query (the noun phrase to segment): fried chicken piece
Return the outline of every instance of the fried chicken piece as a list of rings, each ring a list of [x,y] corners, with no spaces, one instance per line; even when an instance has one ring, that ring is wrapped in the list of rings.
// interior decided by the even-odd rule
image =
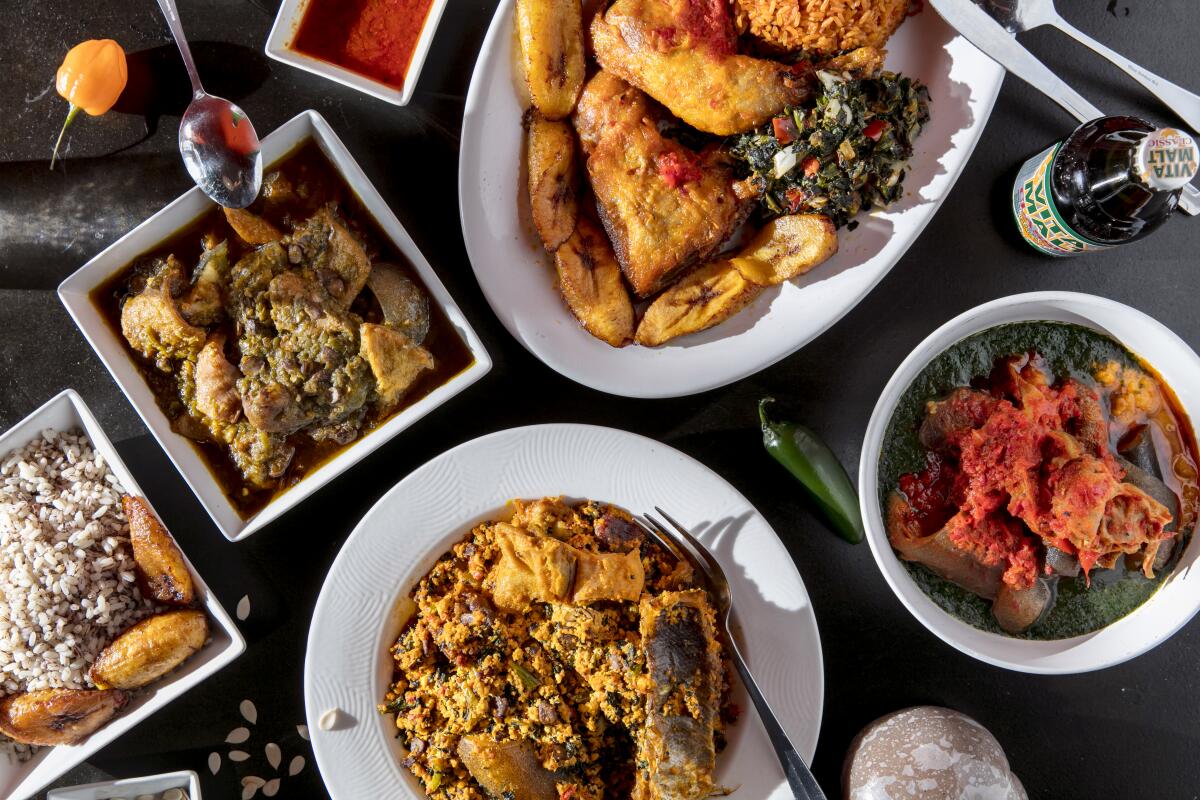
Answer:
[[[657,292],[681,271],[713,254],[748,214],[753,204],[733,196],[733,175],[716,150],[697,153],[660,134],[646,95],[611,73],[602,71],[588,81],[573,120],[587,157],[587,169],[596,198],[598,210],[623,272],[634,290],[641,298]]]
[[[618,0],[604,12],[595,16],[591,26],[592,44],[597,60],[603,68],[639,87],[688,124],[700,130],[719,135],[730,135],[748,131],[770,120],[787,106],[800,104],[809,95],[809,84],[803,73],[782,63],[736,54],[736,39],[725,0]]]

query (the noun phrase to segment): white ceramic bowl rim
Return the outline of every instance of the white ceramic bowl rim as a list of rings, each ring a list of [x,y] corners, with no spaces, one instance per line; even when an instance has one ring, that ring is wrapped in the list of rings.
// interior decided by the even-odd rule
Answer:
[[[1193,420],[1200,419],[1200,358],[1187,344],[1158,321],[1124,304],[1091,295],[1068,292],[1036,292],[1001,298],[966,311],[935,330],[902,362],[883,390],[868,424],[859,465],[860,504],[871,551],[887,582],[905,607],[934,635],[967,655],[1000,667],[1037,674],[1072,674],[1110,667],[1140,655],[1169,638],[1200,610],[1200,571],[1192,569],[1200,553],[1200,538],[1194,535],[1172,575],[1150,599],[1132,613],[1098,632],[1056,641],[1035,641],[1018,639],[974,628],[941,608],[919,588],[888,542],[879,500],[878,465],[883,438],[900,397],[923,368],[940,353],[973,333],[1006,323],[1028,320],[1074,322],[1107,334],[1152,365],[1175,392],[1185,413]]]

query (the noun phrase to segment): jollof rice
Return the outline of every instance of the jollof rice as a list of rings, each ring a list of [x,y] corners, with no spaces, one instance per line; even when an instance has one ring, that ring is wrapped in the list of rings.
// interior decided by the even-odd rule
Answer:
[[[903,20],[907,12],[909,0],[733,0],[734,13],[739,32],[752,34],[770,47],[786,51],[802,50],[811,55],[824,55],[864,46],[881,48]]]

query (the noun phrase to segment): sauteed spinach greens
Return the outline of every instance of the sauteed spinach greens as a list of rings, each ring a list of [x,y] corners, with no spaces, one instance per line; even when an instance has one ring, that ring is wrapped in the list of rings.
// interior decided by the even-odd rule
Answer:
[[[901,194],[906,161],[913,155],[913,143],[930,117],[928,89],[918,81],[892,72],[882,72],[876,77],[854,79],[831,71],[817,70],[817,97],[812,107],[795,107],[756,131],[733,138],[729,152],[742,164],[747,188],[761,194],[763,216],[770,218],[789,213],[813,212],[826,214],[840,227],[861,210],[893,203]]]

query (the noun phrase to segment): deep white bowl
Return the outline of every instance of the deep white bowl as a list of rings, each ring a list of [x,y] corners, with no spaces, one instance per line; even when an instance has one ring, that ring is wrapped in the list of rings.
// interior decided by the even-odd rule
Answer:
[[[228,665],[245,650],[245,642],[232,621],[189,560],[188,565],[195,582],[198,601],[209,616],[211,641],[177,670],[136,694],[132,703],[108,724],[77,745],[43,748],[29,761],[15,765],[0,757],[0,798],[30,798],[42,787],[58,778],[125,733],[152,714]],[[59,430],[82,429],[90,439],[93,447],[104,459],[127,493],[145,496],[97,421],[78,394],[69,388],[53,398],[0,437],[0,457],[26,445],[47,429]]]
[[[860,503],[868,539],[874,558],[897,597],[924,626],[945,642],[968,655],[997,666],[1030,673],[1055,674],[1080,673],[1112,666],[1144,653],[1173,635],[1200,610],[1200,572],[1191,570],[1200,553],[1200,537],[1194,536],[1165,585],[1134,612],[1101,630],[1081,636],[1053,641],[1023,640],[977,629],[941,609],[918,587],[890,545],[880,507],[878,466],[884,434],[899,400],[912,381],[933,358],[961,339],[996,325],[1021,321],[1056,321],[1076,323],[1110,335],[1155,368],[1174,391],[1190,420],[1200,420],[1200,358],[1187,344],[1158,321],[1126,305],[1095,296],[1066,292],[1038,292],[1005,297],[969,310],[938,328],[901,364],[884,389],[870,419],[863,444],[859,472]]]
[[[230,502],[193,443],[174,431],[132,358],[125,342],[112,330],[89,299],[90,292],[145,253],[152,250],[211,209],[213,205],[198,188],[193,188],[96,256],[59,286],[59,297],[99,357],[224,535],[231,540],[240,540],[263,528],[412,424],[478,380],[491,369],[491,361],[482,343],[425,258],[324,118],[315,111],[304,111],[262,140],[263,163],[270,165],[310,138],[315,141],[395,246],[409,261],[430,293],[431,302],[441,309],[474,358],[474,363],[426,396],[393,416],[383,425],[360,438],[270,502],[256,514],[245,520]]]
[[[291,44],[297,33],[305,12],[312,0],[283,0],[265,46],[266,55],[271,58],[336,82],[398,106],[407,105],[411,98],[438,25],[449,0],[433,0],[412,55],[404,80],[403,87],[398,89],[327,61],[310,56],[292,49]]]
[[[157,795],[170,789],[181,789],[186,791],[189,800],[201,800],[201,790],[199,778],[194,771],[181,771],[144,777],[103,782],[53,790],[48,793],[47,800],[112,800],[117,797],[126,800],[132,800],[138,796],[148,794]]]

